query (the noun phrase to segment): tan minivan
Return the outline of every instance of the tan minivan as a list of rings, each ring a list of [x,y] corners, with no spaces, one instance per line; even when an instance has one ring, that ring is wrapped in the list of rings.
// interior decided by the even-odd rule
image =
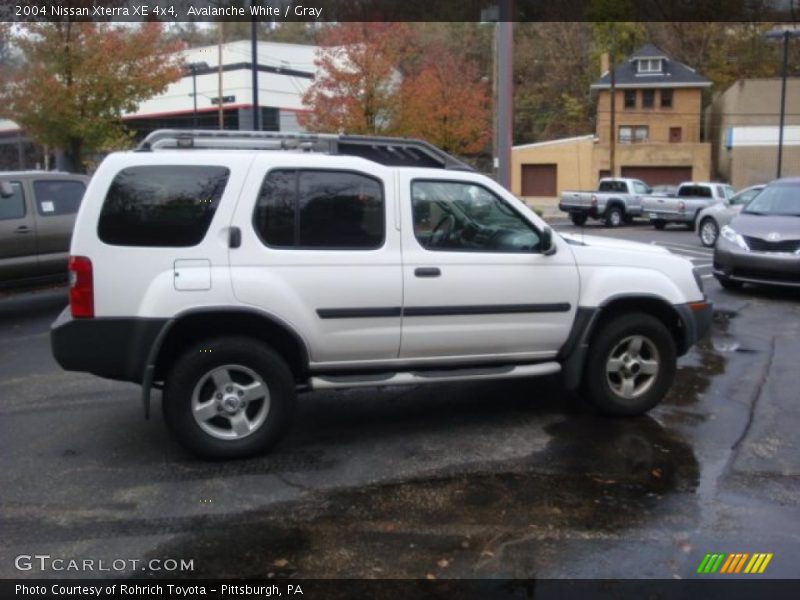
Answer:
[[[0,287],[9,287],[17,284],[60,279],[66,279],[69,247],[75,218],[89,180],[88,176],[48,171],[24,171],[18,172],[0,172]]]

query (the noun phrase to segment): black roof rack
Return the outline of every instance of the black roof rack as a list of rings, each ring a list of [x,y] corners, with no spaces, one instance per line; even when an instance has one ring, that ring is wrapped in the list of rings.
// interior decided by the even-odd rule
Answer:
[[[472,167],[429,143],[419,139],[339,134],[317,134],[247,131],[162,129],[151,132],[137,147],[136,152],[145,152],[162,149],[222,149],[277,150],[326,153],[332,155],[358,156],[388,166],[410,166],[440,168],[454,170],[473,171]]]

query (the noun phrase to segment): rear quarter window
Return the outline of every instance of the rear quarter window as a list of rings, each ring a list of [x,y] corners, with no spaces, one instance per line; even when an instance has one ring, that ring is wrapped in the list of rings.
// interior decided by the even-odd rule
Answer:
[[[205,237],[229,178],[229,168],[214,166],[172,166],[161,165],[129,167],[119,172],[111,183],[102,208],[98,225],[98,235],[101,241],[111,245],[167,247],[188,247],[198,245]]]
[[[45,217],[74,214],[78,211],[86,186],[82,181],[58,180],[41,180],[33,182],[34,192],[38,214]]]
[[[10,184],[14,193],[9,197],[0,197],[0,220],[4,220],[19,219],[25,217],[26,213],[24,193],[20,182],[12,181],[8,183]]]

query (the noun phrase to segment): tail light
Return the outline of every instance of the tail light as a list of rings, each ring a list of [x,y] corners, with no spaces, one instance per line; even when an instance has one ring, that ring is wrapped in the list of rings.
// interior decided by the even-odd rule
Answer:
[[[686,207],[685,202],[681,201],[678,204],[678,208],[680,212],[684,212]]]
[[[598,202],[597,197],[596,195],[592,195],[591,198],[591,202],[592,206],[597,206]]]
[[[69,258],[68,268],[70,279],[70,307],[73,318],[90,318],[94,317],[93,287],[93,277],[92,264],[90,258],[79,256],[73,256]]]

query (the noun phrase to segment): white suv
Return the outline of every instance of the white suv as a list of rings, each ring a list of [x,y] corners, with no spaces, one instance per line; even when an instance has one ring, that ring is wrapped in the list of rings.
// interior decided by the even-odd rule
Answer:
[[[150,134],[137,151],[111,154],[92,178],[79,213],[72,241],[70,305],[53,325],[51,338],[54,355],[63,368],[141,384],[146,415],[152,388],[162,389],[165,423],[188,449],[204,457],[237,457],[265,451],[286,431],[297,391],[522,377],[562,373],[566,389],[578,389],[604,413],[637,415],[657,405],[672,383],[676,361],[709,327],[712,311],[690,262],[657,247],[600,238],[559,236],[507,190],[427,143],[405,139],[240,132],[161,131]]]

